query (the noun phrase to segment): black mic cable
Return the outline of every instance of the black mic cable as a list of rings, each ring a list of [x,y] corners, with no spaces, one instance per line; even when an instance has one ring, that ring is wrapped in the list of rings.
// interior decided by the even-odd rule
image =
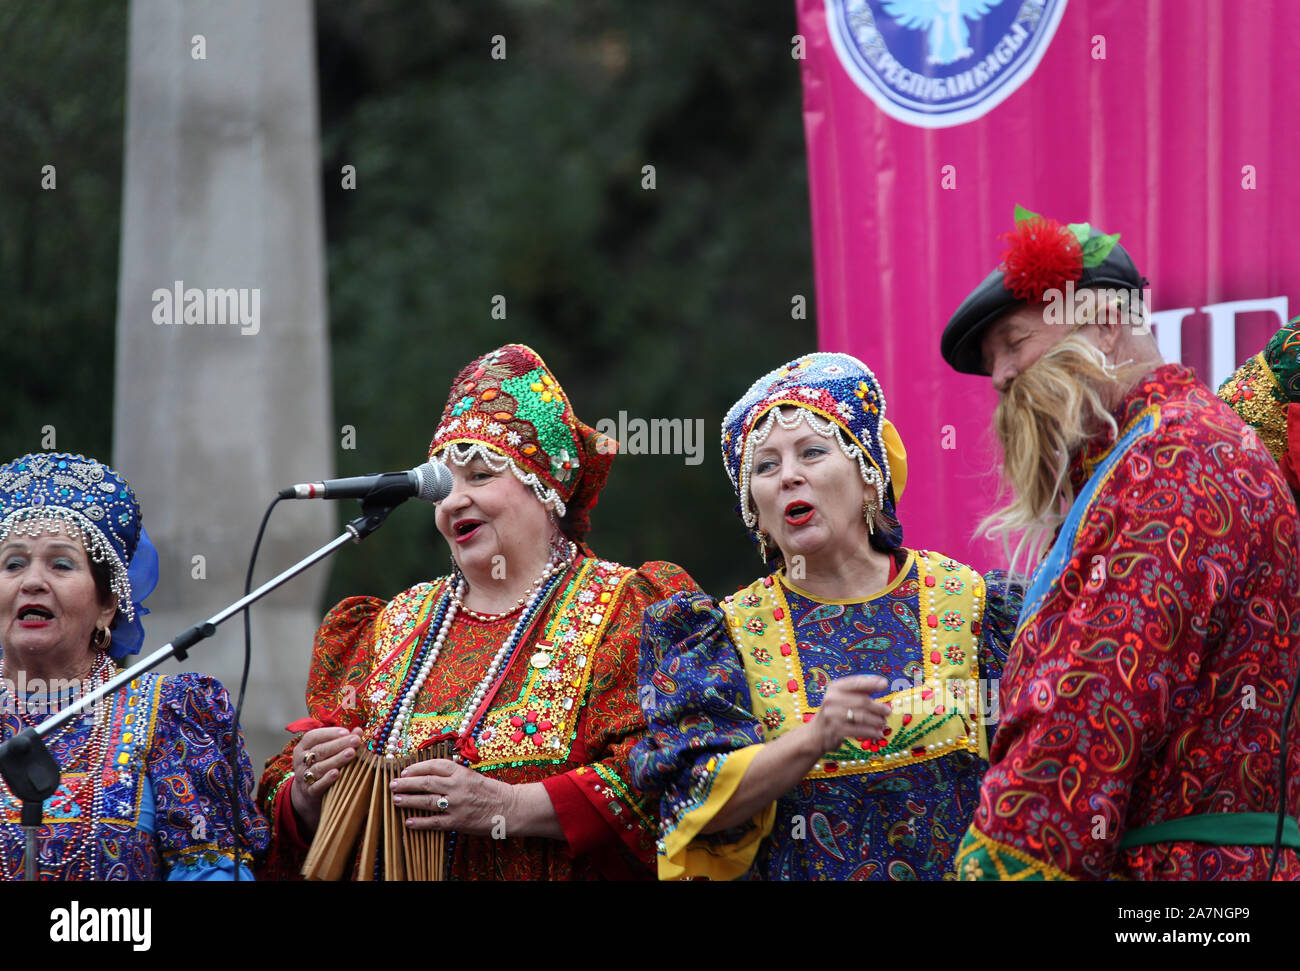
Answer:
[[[238,755],[242,711],[251,664],[251,603],[242,610],[244,625],[244,658],[235,711],[235,723],[228,752],[228,761],[232,778],[231,801],[231,815],[235,849],[235,883],[240,881],[240,861],[244,843],[243,838],[241,794],[242,785]],[[274,508],[282,499],[278,495],[268,506],[261,521],[250,557],[244,588],[245,597],[250,593],[256,560],[267,524]],[[256,788],[251,797],[256,800]]]
[[[1300,671],[1298,671],[1284,712],[1280,740],[1280,750],[1278,815],[1273,846],[1273,854],[1268,876],[1269,881],[1273,881],[1279,862],[1284,826],[1286,818],[1286,790],[1288,774],[1287,753],[1287,736],[1293,713],[1300,691]]]

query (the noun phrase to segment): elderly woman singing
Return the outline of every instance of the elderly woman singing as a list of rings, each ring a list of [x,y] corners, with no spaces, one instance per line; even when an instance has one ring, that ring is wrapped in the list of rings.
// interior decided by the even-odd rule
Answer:
[[[251,802],[252,774],[225,690],[217,681],[189,672],[169,676],[147,673],[70,721],[44,741],[62,769],[60,788],[44,803],[44,824],[39,833],[38,867],[40,880],[226,880],[241,866],[243,879],[251,879],[251,854],[266,847],[267,826]],[[0,648],[4,673],[0,740],[8,739],[115,676],[116,663],[141,649],[143,601],[157,582],[157,554],[143,528],[139,505],[129,485],[112,469],[78,454],[29,454],[0,468]],[[0,839],[0,877],[21,879],[24,841],[20,823],[21,802],[0,782],[4,805]],[[242,772],[237,797],[244,843],[236,850],[232,829],[230,779],[225,757],[234,736]]]
[[[452,573],[407,590],[389,601],[354,596],[329,611],[317,637],[306,697],[311,727],[267,766],[261,794],[275,832],[266,872],[278,878],[296,877],[320,820],[323,798],[360,751],[394,757],[423,753],[435,739],[454,738],[454,758],[423,758],[403,771],[386,798],[417,813],[408,826],[448,831],[446,874],[451,879],[585,879],[653,876],[654,809],[628,783],[627,754],[645,730],[636,698],[636,667],[642,615],[649,603],[696,586],[680,568],[659,561],[634,569],[597,558],[583,543],[590,511],[608,475],[616,444],[579,421],[558,381],[533,349],[508,344],[470,363],[456,376],[428,453],[449,463],[456,485],[437,510],[437,526],[452,554]],[[378,869],[363,841],[351,873],[368,877]]]
[[[722,438],[723,461],[739,499],[739,511],[771,572],[722,602],[687,592],[651,607],[644,625],[640,679],[650,732],[632,753],[633,780],[646,791],[662,795],[658,863],[660,878],[857,879],[940,879],[951,876],[956,847],[975,809],[988,746],[980,680],[998,678],[1018,608],[1015,594],[940,553],[904,549],[894,506],[906,480],[905,451],[886,413],[882,389],[863,363],[845,354],[814,353],[761,377],[725,416]]]

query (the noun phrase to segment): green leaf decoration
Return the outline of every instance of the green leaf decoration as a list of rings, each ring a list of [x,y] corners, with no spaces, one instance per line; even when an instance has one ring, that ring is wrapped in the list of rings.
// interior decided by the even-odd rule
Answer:
[[[1083,252],[1083,262],[1085,267],[1094,267],[1103,262],[1120,238],[1120,234],[1100,234],[1089,239],[1082,244]]]
[[[1014,210],[1015,223],[1017,224],[1034,219],[1042,218],[1039,214],[1026,209],[1017,204]]]
[[[1067,227],[1074,235],[1081,247],[1085,246],[1092,232],[1090,224],[1086,223],[1070,223]]]

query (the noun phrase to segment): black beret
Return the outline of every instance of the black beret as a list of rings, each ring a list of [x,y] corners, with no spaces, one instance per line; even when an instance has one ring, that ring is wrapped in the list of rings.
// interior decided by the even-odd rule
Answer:
[[[988,376],[981,363],[981,343],[986,330],[1001,316],[1027,305],[1026,301],[1018,299],[1005,287],[1003,271],[1000,267],[990,273],[979,286],[966,297],[947,323],[941,338],[941,355],[956,372]],[[1120,244],[1116,243],[1102,262],[1096,266],[1083,268],[1081,277],[1075,284],[1076,289],[1093,286],[1109,286],[1124,289],[1142,290],[1148,282],[1138,271],[1132,259]],[[1089,237],[1101,234],[1094,227]]]

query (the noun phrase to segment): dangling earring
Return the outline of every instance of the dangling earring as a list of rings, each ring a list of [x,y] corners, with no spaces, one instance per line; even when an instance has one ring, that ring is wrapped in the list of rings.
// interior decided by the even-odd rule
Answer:
[[[875,499],[866,499],[863,504],[863,516],[868,529],[869,536],[874,535],[874,520],[879,508]]]
[[[760,557],[764,564],[768,562],[767,546],[769,537],[764,531],[760,529],[755,530],[758,541]]]

